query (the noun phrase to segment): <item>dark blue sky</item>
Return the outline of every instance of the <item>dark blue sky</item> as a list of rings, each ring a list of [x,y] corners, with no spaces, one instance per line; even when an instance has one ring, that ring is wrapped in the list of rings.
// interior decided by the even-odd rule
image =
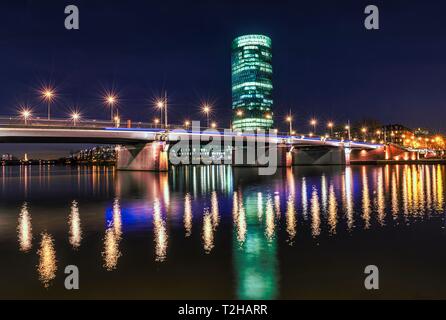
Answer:
[[[221,126],[229,123],[231,103],[230,70],[230,45],[233,37],[247,33],[264,33],[273,39],[274,94],[276,121],[281,122],[288,109],[292,108],[297,118],[297,130],[308,131],[308,120],[314,116],[322,122],[332,118],[335,122],[358,121],[364,118],[374,118],[383,122],[396,122],[412,126],[421,126],[443,131],[446,114],[446,28],[443,17],[446,7],[443,1],[360,1],[324,1],[320,0],[306,1],[219,0],[209,1],[133,1],[94,0],[82,1],[9,0],[0,2],[0,115],[14,114],[19,103],[31,103],[43,116],[45,108],[36,97],[35,91],[41,83],[53,82],[58,88],[61,97],[54,109],[55,115],[63,117],[73,105],[78,105],[87,118],[105,118],[108,114],[101,102],[101,90],[115,87],[121,96],[120,110],[124,117],[142,121],[152,120],[154,113],[150,100],[164,88],[168,90],[172,105],[170,109],[171,119],[180,122],[186,117],[199,118],[198,104],[204,99],[215,101],[215,117]],[[367,4],[376,4],[380,10],[380,31],[368,31],[363,27],[364,9]],[[67,31],[64,27],[64,7],[73,3],[80,8],[80,31]]]

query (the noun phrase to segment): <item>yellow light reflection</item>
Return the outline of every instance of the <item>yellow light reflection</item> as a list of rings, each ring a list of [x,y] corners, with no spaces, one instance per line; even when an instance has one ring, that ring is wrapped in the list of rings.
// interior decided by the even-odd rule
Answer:
[[[32,247],[32,238],[33,240],[32,231],[32,226],[31,217],[29,212],[27,203],[24,203],[21,210],[18,221],[18,226],[17,228],[19,245],[20,247],[20,251],[24,252],[28,252]]]
[[[37,253],[39,257],[39,261],[38,268],[39,279],[43,284],[45,288],[49,287],[51,282],[56,276],[57,266],[56,253],[53,239],[51,235],[47,233],[42,233],[41,238],[40,247]]]
[[[214,232],[213,228],[212,217],[210,213],[206,210],[203,217],[203,232],[202,234],[203,242],[204,249],[207,255],[210,253],[214,247]]]
[[[311,208],[311,214],[312,220],[311,222],[312,236],[315,237],[319,236],[321,231],[320,226],[321,221],[320,218],[320,207],[318,193],[316,187],[313,187],[312,195],[311,198],[310,202]]]
[[[336,234],[337,220],[338,220],[337,215],[338,206],[335,193],[333,184],[331,184],[329,188],[328,201],[328,223],[330,227],[330,231],[329,229],[330,234]]]
[[[275,226],[275,219],[273,203],[272,199],[269,196],[266,203],[266,213],[265,211],[266,219],[266,231],[265,229],[266,236],[269,241],[273,240],[274,236]]]
[[[289,238],[288,240],[290,245],[292,245],[296,234],[296,220],[295,201],[294,196],[293,194],[289,194],[287,202],[286,219],[286,228]]]
[[[384,181],[383,172],[381,168],[380,168],[378,173],[377,186],[377,198],[376,200],[378,217],[378,221],[380,225],[384,225],[385,217],[386,212],[385,211],[386,206],[385,202],[384,189]]]
[[[167,256],[168,238],[165,222],[162,216],[160,200],[156,199],[154,204],[153,217],[155,244],[155,261],[160,262],[164,262]]]
[[[119,199],[115,199],[112,210],[113,210],[112,215],[113,219],[110,224],[107,228],[105,233],[104,242],[104,249],[102,254],[104,261],[103,267],[108,271],[116,270],[118,261],[122,254],[119,248],[120,243],[122,234],[122,223],[121,210],[120,206]]]
[[[362,184],[363,188],[362,193],[362,217],[364,221],[364,229],[369,229],[370,227],[370,223],[371,205],[370,196],[369,192],[368,179],[365,166],[363,166],[362,169]]]
[[[220,220],[219,208],[218,201],[217,192],[215,191],[213,191],[211,195],[211,211],[212,223],[214,230],[218,227]]]
[[[82,234],[80,218],[78,204],[76,201],[73,201],[71,207],[71,212],[69,218],[69,241],[72,246],[76,249],[80,246],[82,238]]]
[[[189,193],[188,192],[185,196],[185,203],[184,220],[185,236],[188,237],[192,234],[193,218],[192,208],[191,197]]]

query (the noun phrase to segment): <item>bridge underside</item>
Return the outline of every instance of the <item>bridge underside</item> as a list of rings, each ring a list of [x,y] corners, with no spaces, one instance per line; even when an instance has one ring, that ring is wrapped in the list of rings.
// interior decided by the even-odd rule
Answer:
[[[347,165],[347,159],[345,149],[342,147],[336,147],[314,146],[312,147],[301,147],[293,148],[291,152],[292,154],[292,165]]]

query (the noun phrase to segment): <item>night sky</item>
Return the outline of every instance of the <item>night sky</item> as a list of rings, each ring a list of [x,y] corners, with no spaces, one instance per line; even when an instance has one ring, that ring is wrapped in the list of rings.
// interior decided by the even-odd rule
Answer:
[[[169,112],[171,122],[182,122],[185,118],[200,119],[199,105],[204,99],[214,103],[214,117],[221,126],[228,126],[231,107],[230,47],[233,37],[249,33],[266,34],[272,38],[273,50],[275,121],[283,127],[284,114],[291,108],[295,114],[297,131],[308,131],[308,120],[314,116],[322,124],[329,120],[341,123],[373,118],[385,123],[399,123],[412,127],[426,127],[443,132],[446,113],[446,27],[444,23],[445,1],[360,1],[321,1],[263,1],[259,0],[171,1],[93,0],[77,1],[9,0],[0,2],[0,115],[15,115],[18,104],[27,103],[33,106],[35,112],[44,116],[46,108],[38,99],[36,91],[42,84],[53,83],[60,95],[54,107],[54,116],[65,117],[72,106],[79,106],[85,118],[108,118],[109,113],[102,104],[101,93],[113,87],[121,97],[119,108],[123,117],[141,121],[151,121],[156,114],[151,102],[164,88],[168,91],[171,104]],[[46,153],[53,155],[71,150],[78,146],[51,146],[1,145],[0,151]],[[78,5],[80,12],[80,31],[69,31],[64,28],[64,7],[70,4]],[[380,8],[380,31],[367,31],[364,27],[364,8],[370,3]]]

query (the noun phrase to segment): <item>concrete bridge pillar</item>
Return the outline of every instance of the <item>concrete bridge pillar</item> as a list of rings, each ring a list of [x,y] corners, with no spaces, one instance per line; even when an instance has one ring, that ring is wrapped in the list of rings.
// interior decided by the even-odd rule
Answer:
[[[116,166],[117,170],[144,171],[168,171],[168,146],[165,142],[155,141],[147,144],[127,145],[122,145],[117,147],[117,155]]]
[[[267,159],[272,162],[275,161],[278,167],[292,167],[292,148],[284,144],[278,144],[273,146],[275,147],[265,146],[261,147],[264,150],[256,149],[260,147],[251,148],[244,147],[238,146],[234,147],[232,155],[232,162],[233,166],[248,167],[260,167],[269,165],[269,163],[265,163],[266,158]],[[259,154],[262,155],[260,160],[259,158]],[[276,154],[271,154],[272,151]]]
[[[292,150],[292,164],[295,165],[346,165],[348,157],[346,151],[344,147],[312,146],[310,147],[297,147]]]

